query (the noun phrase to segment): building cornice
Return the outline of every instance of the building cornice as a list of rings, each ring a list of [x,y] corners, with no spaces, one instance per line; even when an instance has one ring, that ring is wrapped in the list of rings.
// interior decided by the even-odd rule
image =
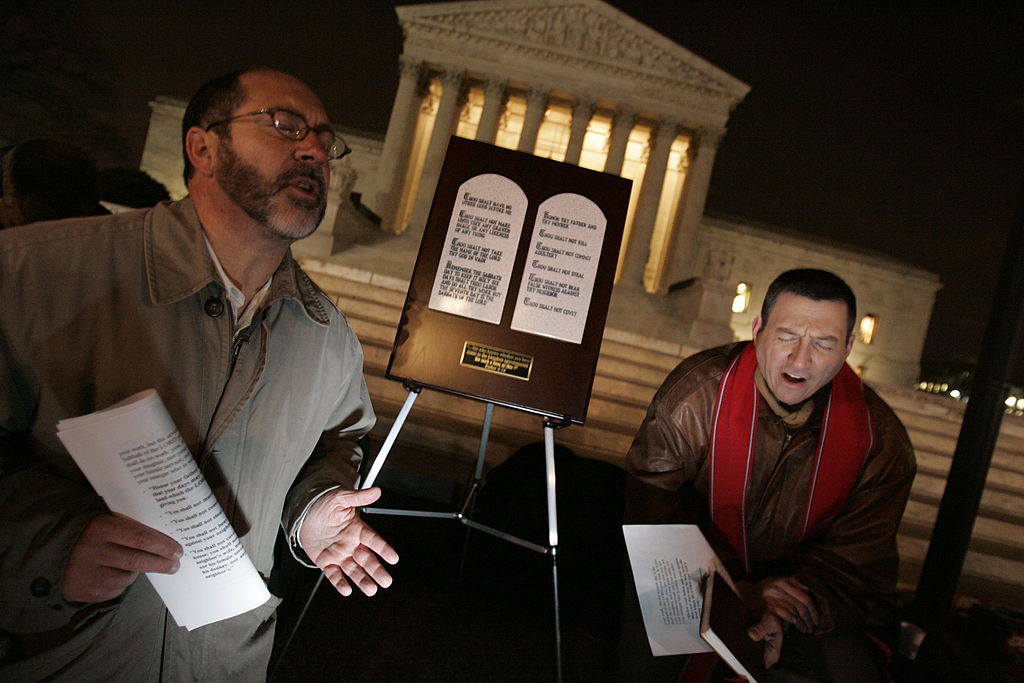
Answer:
[[[405,54],[429,62],[436,58],[461,58],[468,72],[475,66],[484,72],[488,63],[514,81],[518,70],[522,79],[528,81],[531,74],[548,78],[600,80],[600,92],[644,93],[646,99],[664,102],[667,110],[680,107],[728,114],[748,93],[750,87],[632,18],[599,0],[479,0],[403,6],[396,9],[405,37]]]

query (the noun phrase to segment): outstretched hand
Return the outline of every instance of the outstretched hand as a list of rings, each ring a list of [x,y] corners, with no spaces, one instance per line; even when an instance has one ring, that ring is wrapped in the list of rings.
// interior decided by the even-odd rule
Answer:
[[[298,538],[300,545],[342,596],[352,595],[352,583],[368,596],[374,595],[380,587],[386,588],[392,584],[392,578],[380,560],[394,565],[398,560],[398,554],[382,537],[361,519],[357,508],[372,504],[381,496],[381,489],[374,487],[364,490],[352,491],[340,489],[328,493],[314,503],[302,523]]]

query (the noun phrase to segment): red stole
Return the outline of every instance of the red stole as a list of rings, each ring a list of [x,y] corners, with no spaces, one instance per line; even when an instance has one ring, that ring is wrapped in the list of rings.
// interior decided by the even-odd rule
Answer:
[[[760,397],[753,378],[758,363],[752,341],[729,365],[721,379],[713,414],[709,447],[710,509],[712,524],[729,542],[742,560],[747,573],[751,573],[746,524],[746,501],[755,453],[757,417]],[[802,519],[801,540],[829,524],[843,506],[859,475],[866,457],[874,443],[874,434],[860,379],[846,363],[833,380],[829,399],[821,418],[821,430]]]

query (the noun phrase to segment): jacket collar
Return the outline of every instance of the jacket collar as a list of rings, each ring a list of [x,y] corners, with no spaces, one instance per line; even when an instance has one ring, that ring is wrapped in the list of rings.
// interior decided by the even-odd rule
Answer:
[[[157,305],[167,305],[191,296],[212,282],[222,286],[206,247],[201,223],[190,197],[178,201],[161,203],[148,212],[144,226],[144,248],[146,272],[151,300]],[[319,290],[293,259],[289,250],[275,272],[265,305],[269,305],[276,299],[291,299],[299,303],[312,321],[322,325],[329,325],[329,314],[319,296]]]

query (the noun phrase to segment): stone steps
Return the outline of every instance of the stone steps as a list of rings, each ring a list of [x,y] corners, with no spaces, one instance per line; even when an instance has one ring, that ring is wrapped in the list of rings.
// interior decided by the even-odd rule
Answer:
[[[697,350],[650,340],[629,332],[606,330],[585,425],[557,430],[555,440],[578,454],[620,466],[657,387],[680,360]],[[1007,417],[993,457],[960,584],[960,591],[982,595],[992,600],[1024,602],[1024,426],[1023,418]],[[919,576],[960,429],[964,405],[952,400],[894,386],[874,387],[900,416],[915,447],[919,471],[899,534],[902,588],[913,589]],[[477,456],[485,408],[481,402],[427,389],[420,394],[395,444],[387,469],[394,467],[393,480],[400,474],[410,486],[458,489],[470,478]],[[303,263],[314,280],[334,299],[361,340],[364,350],[366,379],[379,418],[373,434],[377,444],[383,441],[408,395],[400,383],[385,376],[405,296],[406,283],[316,261]],[[521,446],[544,438],[540,416],[495,406],[486,458],[487,467],[500,463]]]
[[[980,514],[996,519],[1002,519],[1010,521],[1024,527],[1024,498],[1019,493],[1020,489],[1002,488],[987,486],[981,498]],[[933,507],[938,506],[945,488],[945,478],[932,473],[919,470],[912,491],[912,498],[926,503]]]

